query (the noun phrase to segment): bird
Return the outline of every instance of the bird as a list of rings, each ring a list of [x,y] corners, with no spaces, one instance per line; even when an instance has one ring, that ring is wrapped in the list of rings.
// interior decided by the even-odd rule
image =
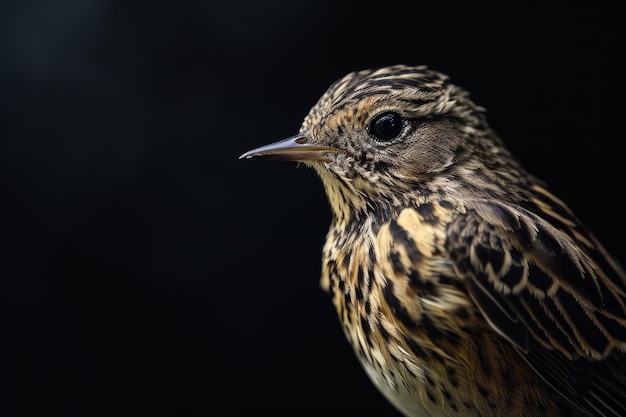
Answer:
[[[475,103],[468,90],[452,81],[451,76],[425,65],[396,64],[352,72],[334,81],[309,111],[295,136],[242,153],[238,159],[291,161],[313,169],[322,182],[332,217],[321,252],[320,286],[330,296],[344,334],[368,378],[397,411],[407,417],[499,416],[516,417],[576,416],[626,417],[626,274],[622,266],[564,201],[552,193],[546,182],[527,171],[491,126],[486,109]]]

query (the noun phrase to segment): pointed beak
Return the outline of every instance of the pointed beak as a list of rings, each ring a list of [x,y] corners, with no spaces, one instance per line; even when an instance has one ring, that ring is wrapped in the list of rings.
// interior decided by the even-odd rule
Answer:
[[[238,159],[260,159],[271,160],[294,161],[299,161],[303,162],[310,161],[320,161],[325,162],[330,161],[329,153],[335,153],[340,150],[330,147],[314,145],[308,143],[308,139],[303,134],[299,134],[284,140],[253,149],[241,155]]]

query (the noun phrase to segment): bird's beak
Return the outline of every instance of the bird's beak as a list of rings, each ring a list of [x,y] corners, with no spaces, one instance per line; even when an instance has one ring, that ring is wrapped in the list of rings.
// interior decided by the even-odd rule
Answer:
[[[329,153],[339,152],[337,148],[309,144],[307,137],[300,133],[296,135],[284,140],[253,149],[241,155],[238,159],[258,159],[307,162],[305,161],[320,161],[325,162],[330,161]]]

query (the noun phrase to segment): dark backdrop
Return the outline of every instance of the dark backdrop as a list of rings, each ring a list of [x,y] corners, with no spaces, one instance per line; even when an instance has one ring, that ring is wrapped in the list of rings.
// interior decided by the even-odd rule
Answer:
[[[293,164],[238,161],[243,151],[295,134],[304,115],[331,82],[352,70],[397,63],[426,64],[449,73],[454,80],[468,88],[477,102],[487,108],[492,125],[531,171],[546,179],[623,261],[623,211],[623,100],[617,98],[623,81],[617,11],[591,5],[497,6],[482,9],[468,2],[463,5],[427,3],[307,1],[158,1],[61,0],[3,2],[0,8],[1,61],[0,108],[0,171],[2,218],[0,288],[0,414],[10,416],[62,414],[67,416],[216,415],[308,410],[341,411],[347,415],[396,414],[369,383],[344,339],[331,303],[318,286],[321,247],[330,218],[323,190],[313,172]]]

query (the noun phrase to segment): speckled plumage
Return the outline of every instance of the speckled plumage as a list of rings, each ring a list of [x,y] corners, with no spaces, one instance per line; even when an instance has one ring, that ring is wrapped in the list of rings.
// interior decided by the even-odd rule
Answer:
[[[297,136],[247,152],[241,157],[302,161],[316,170],[322,180],[333,216],[323,251],[321,285],[331,296],[346,335],[363,367],[378,389],[406,416],[494,416],[525,417],[581,415],[615,417],[626,415],[626,273],[573,213],[544,183],[530,174],[517,162],[488,124],[482,109],[445,75],[425,67],[397,66],[354,72],[334,83],[307,115]]]

